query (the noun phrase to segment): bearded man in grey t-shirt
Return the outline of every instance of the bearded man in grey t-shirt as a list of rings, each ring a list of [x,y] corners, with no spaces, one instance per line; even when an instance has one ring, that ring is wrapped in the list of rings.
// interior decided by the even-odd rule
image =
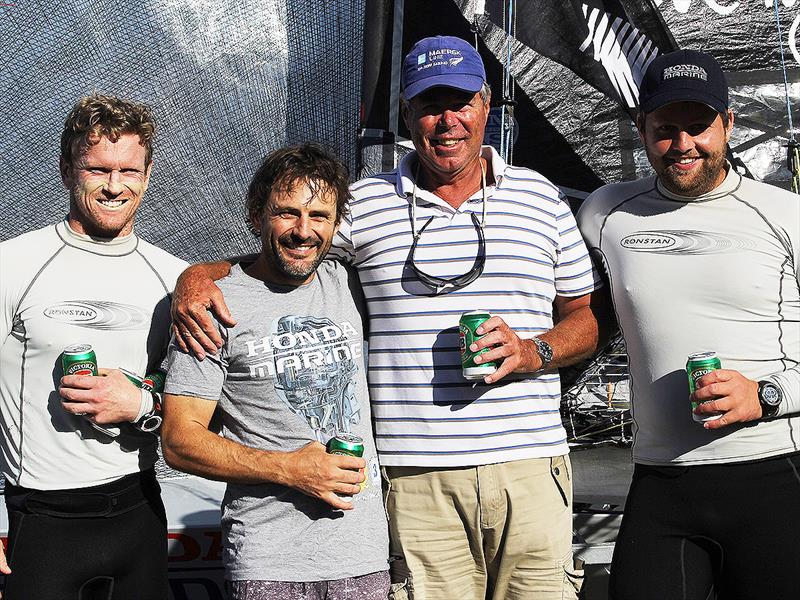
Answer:
[[[203,361],[180,350],[174,339],[170,349],[162,440],[166,462],[182,470],[229,483],[223,502],[224,562],[233,600],[329,598],[378,599],[388,596],[388,535],[381,495],[380,474],[374,445],[364,363],[360,288],[356,276],[341,263],[324,259],[347,205],[347,168],[317,145],[307,144],[270,153],[253,178],[248,191],[247,209],[250,228],[262,241],[262,250],[253,263],[235,267],[219,284],[227,304],[239,320],[233,325],[218,325],[224,343],[219,352]],[[365,441],[363,458],[327,454],[324,444],[334,436],[352,433]],[[221,416],[222,436],[209,428],[215,411]]]

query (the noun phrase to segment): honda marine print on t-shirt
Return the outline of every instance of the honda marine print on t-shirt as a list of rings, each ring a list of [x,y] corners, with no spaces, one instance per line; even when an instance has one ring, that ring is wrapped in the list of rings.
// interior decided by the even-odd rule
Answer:
[[[323,443],[335,435],[352,432],[350,427],[361,420],[361,407],[357,394],[355,377],[359,361],[363,361],[362,345],[356,329],[347,321],[337,324],[325,317],[286,315],[273,322],[268,336],[254,340],[245,340],[250,378],[268,378],[273,380],[276,393],[294,413],[302,417],[313,430],[318,441]]]

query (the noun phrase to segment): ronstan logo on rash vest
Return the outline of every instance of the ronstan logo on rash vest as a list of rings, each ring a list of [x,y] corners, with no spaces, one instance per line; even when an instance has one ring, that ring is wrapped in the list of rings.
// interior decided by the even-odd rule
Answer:
[[[46,307],[43,311],[44,316],[57,321],[87,328],[103,330],[135,330],[149,327],[150,315],[139,307],[111,302],[84,300],[76,300],[63,302]]]
[[[620,243],[623,247],[635,250],[663,249],[676,245],[676,239],[670,235],[658,232],[639,232],[623,238]]]
[[[722,253],[736,251],[753,247],[752,241],[740,237],[720,234],[721,233],[692,230],[664,230],[662,231],[642,231],[627,235],[620,240],[619,244],[624,248],[631,251],[673,255],[677,254],[692,255],[702,255]]]

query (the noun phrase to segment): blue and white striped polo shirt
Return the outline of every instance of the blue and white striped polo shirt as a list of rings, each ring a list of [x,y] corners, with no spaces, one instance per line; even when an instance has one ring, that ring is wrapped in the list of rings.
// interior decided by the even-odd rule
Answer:
[[[378,452],[384,466],[466,466],[564,454],[569,452],[559,413],[560,383],[557,371],[532,376],[512,375],[491,386],[464,380],[461,374],[458,327],[460,313],[481,309],[502,317],[521,337],[531,337],[551,329],[554,296],[579,296],[592,292],[597,282],[584,244],[570,209],[555,186],[533,170],[506,165],[494,150],[484,146],[483,155],[491,164],[496,184],[487,189],[486,262],[482,276],[464,288],[434,297],[407,266],[412,241],[410,209],[416,153],[403,158],[397,171],[358,181],[352,188],[351,214],[343,221],[331,252],[352,263],[359,272],[369,312],[369,380]],[[480,190],[457,209],[423,189],[417,189],[417,229],[433,216],[419,242],[415,260],[419,268],[432,275],[452,278],[469,270],[475,259],[478,238],[469,213],[482,214],[482,195]]]

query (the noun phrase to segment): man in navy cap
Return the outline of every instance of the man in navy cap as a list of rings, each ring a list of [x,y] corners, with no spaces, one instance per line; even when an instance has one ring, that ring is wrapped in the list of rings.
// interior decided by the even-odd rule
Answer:
[[[588,304],[596,283],[588,254],[567,204],[558,189],[538,173],[506,164],[492,148],[482,145],[491,96],[481,57],[469,43],[454,37],[431,37],[418,42],[405,57],[402,74],[403,114],[415,148],[394,171],[354,183],[350,215],[342,220],[332,252],[357,267],[369,311],[369,381],[378,452],[386,476],[394,598],[500,600],[575,598],[580,579],[571,552],[572,486],[566,434],[559,415],[560,383],[557,369],[593,352],[598,340],[597,325]],[[181,337],[191,346],[191,333],[205,328],[206,306],[220,306],[217,294],[193,291],[204,283],[186,276],[175,309]],[[459,315],[479,309],[494,315],[476,331],[485,337],[475,342],[459,337]],[[487,372],[483,378],[472,382],[463,378],[460,350],[473,352],[489,348],[474,361]],[[208,351],[220,340],[200,336]]]
[[[578,215],[581,230],[610,280],[616,314],[628,347],[635,432],[633,455],[635,470],[612,563],[610,596],[616,600],[651,598],[699,600],[710,597],[712,587],[720,599],[800,598],[800,368],[800,203],[795,195],[781,189],[741,177],[724,157],[734,122],[724,73],[712,56],[686,49],[657,57],[648,67],[641,86],[638,129],[656,176],[601,188],[587,199]],[[722,369],[696,372],[692,395],[686,367],[689,355],[711,352],[720,359]]]

